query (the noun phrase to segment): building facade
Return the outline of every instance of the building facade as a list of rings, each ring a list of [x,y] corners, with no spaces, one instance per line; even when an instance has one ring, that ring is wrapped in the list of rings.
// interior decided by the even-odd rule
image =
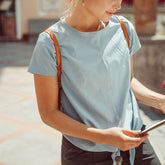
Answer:
[[[53,19],[58,19],[60,16],[61,10],[63,5],[63,1],[61,0],[0,0],[0,40],[7,39],[17,39],[19,40],[27,37],[30,33],[35,31],[36,29],[35,28],[39,28],[39,24],[37,27],[37,22],[45,20],[51,20],[50,24],[51,23]],[[133,0],[123,0],[123,5],[129,5],[132,9],[133,4]],[[164,4],[165,6],[165,0],[159,0],[159,4]],[[43,22],[44,25],[48,22]],[[34,27],[33,26],[34,23]]]
[[[0,39],[19,39],[19,40],[25,37],[29,34],[29,24],[30,20],[37,20],[54,19],[59,18],[60,8],[62,8],[62,1],[60,0],[0,0]]]

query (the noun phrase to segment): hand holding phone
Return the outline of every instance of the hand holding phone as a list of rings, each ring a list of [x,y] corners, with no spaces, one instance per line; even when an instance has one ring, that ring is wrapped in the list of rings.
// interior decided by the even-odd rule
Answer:
[[[134,137],[138,137],[142,136],[148,132],[154,129],[155,128],[156,128],[164,124],[165,124],[165,119],[164,119],[159,122],[151,126],[144,130],[139,134]]]

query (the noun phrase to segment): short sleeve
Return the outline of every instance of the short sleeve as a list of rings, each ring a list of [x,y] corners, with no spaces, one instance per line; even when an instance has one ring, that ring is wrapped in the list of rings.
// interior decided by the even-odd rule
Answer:
[[[129,49],[130,56],[134,55],[141,47],[141,45],[135,29],[133,25],[130,21],[125,18],[120,16],[120,17],[124,22],[125,26],[126,26],[129,37],[130,46]]]
[[[33,54],[29,65],[28,72],[35,74],[43,75],[48,76],[57,76],[57,68],[56,57],[56,53],[53,41],[47,33],[44,32],[40,34],[33,52]]]

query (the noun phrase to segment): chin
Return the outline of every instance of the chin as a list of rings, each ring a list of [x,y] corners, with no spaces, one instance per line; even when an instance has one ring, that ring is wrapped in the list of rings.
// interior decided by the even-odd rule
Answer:
[[[109,22],[111,18],[111,17],[107,18],[102,19],[103,22]]]

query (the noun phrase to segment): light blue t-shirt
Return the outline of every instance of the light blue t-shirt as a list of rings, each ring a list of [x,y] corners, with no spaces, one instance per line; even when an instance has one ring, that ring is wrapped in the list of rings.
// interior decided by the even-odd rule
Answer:
[[[123,20],[126,26],[129,35],[130,49],[128,46],[125,37],[118,19],[114,16],[112,16],[107,26],[103,30],[92,32],[82,32],[75,29],[65,23],[62,19],[48,29],[53,31],[58,41],[62,58],[62,73],[61,77],[62,85],[61,96],[62,102],[62,106],[61,110],[66,114],[78,121],[92,127],[103,129],[114,127],[122,127],[128,129],[139,130],[142,126],[142,122],[136,100],[132,91],[130,88],[130,57],[141,47],[136,33],[132,24],[128,20],[123,17],[118,17]],[[35,74],[50,76],[57,76],[56,54],[53,42],[47,33],[43,32],[40,35],[35,48],[33,54],[28,71]],[[85,140],[65,135],[64,136],[72,143],[82,149],[90,151],[104,151],[117,152],[116,148],[109,145],[101,145]]]

